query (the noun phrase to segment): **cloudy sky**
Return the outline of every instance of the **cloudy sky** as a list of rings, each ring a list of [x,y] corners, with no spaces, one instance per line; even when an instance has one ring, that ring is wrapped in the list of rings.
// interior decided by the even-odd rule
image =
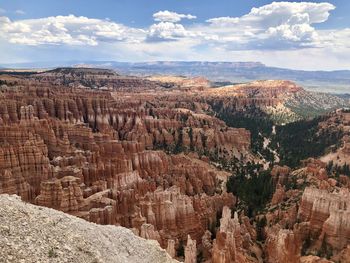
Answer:
[[[87,0],[0,0],[0,64],[8,63],[44,61],[80,61],[103,60],[126,61],[187,60],[216,61],[259,61],[271,66],[301,69],[350,69],[350,0],[275,2],[260,0],[101,0],[97,1]]]

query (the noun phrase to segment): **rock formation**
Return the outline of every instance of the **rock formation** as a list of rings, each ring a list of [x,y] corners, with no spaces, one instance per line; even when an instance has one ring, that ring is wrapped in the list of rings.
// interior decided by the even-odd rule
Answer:
[[[294,234],[292,230],[280,229],[278,227],[270,229],[274,233],[268,233],[268,237],[266,241],[267,262],[272,263],[285,262],[292,263],[296,263],[300,262],[301,241],[298,235]]]
[[[216,168],[209,163],[209,159],[214,157],[227,158],[249,153],[250,133],[244,129],[229,128],[220,120],[205,113],[210,107],[206,102],[196,102],[194,107],[191,99],[181,100],[176,93],[161,98],[148,90],[160,90],[164,88],[158,82],[132,77],[121,76],[105,70],[79,69],[60,69],[16,79],[16,89],[4,89],[0,98],[0,192],[20,195],[23,200],[62,211],[95,223],[120,225],[130,228],[143,238],[155,240],[175,257],[179,244],[187,242],[188,234],[200,246],[204,232],[217,223],[217,216],[225,205],[233,207],[236,201],[234,195],[226,193],[222,187],[222,180],[226,180],[229,174]]]
[[[338,192],[330,193],[326,190],[322,190],[315,188],[306,188],[303,194],[300,207],[299,214],[300,220],[309,222],[309,225],[312,235],[318,237],[320,247],[323,241],[333,249],[333,250],[338,251],[346,247],[350,239],[350,222],[349,201],[350,196],[348,190]]]
[[[22,202],[19,197],[6,195],[0,195],[0,211],[2,223],[0,227],[1,238],[0,239],[0,258],[6,262],[39,262],[37,261],[73,262],[147,262],[151,263],[178,262],[170,257],[156,242],[143,239],[136,236],[129,230],[123,227],[111,226],[103,226],[89,223],[84,220],[48,208],[36,206]]]
[[[185,263],[196,263],[197,261],[197,255],[196,240],[192,240],[190,236],[191,235],[188,235],[187,242],[185,249]]]
[[[243,262],[257,262],[257,259],[250,257],[248,252],[252,247],[252,238],[248,230],[245,225],[239,223],[238,215],[235,211],[234,218],[231,218],[231,211],[228,207],[224,207],[222,214],[222,217],[220,221],[220,228],[216,234],[216,238],[213,243],[212,256],[212,262],[215,263]]]
[[[0,86],[0,193],[16,194],[28,202],[62,211],[94,223],[105,225],[118,225],[129,228],[139,236],[163,247],[171,256],[188,262],[205,261],[214,263],[243,262],[311,262],[326,258],[328,252],[333,252],[332,259],[341,261],[348,256],[349,232],[349,192],[350,180],[346,175],[332,176],[327,170],[326,162],[311,158],[303,162],[303,167],[295,171],[286,166],[275,165],[270,173],[276,190],[264,212],[251,218],[244,216],[240,201],[226,190],[225,184],[231,173],[222,164],[237,160],[242,163],[262,160],[251,152],[251,133],[246,129],[229,127],[217,117],[224,112],[243,112],[251,107],[256,108],[269,115],[286,114],[286,103],[298,103],[298,97],[306,91],[289,81],[265,81],[212,89],[207,80],[200,78],[177,78],[159,77],[143,78],[123,76],[104,69],[63,68],[36,74],[17,76],[0,76],[6,85]],[[347,130],[349,117],[341,110],[319,124]],[[342,163],[348,158],[348,135],[344,134],[342,148],[331,153],[341,154]],[[300,118],[289,111],[288,121]],[[324,253],[318,258],[310,256],[320,251]],[[287,186],[293,178],[294,190]],[[231,208],[236,210],[232,219]],[[337,157],[325,156],[332,160]],[[167,256],[160,258],[168,260]]]

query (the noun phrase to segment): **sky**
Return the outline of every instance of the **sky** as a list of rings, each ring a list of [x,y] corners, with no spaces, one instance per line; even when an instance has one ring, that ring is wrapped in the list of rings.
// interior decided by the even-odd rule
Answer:
[[[232,0],[101,0],[97,1],[87,0],[0,0],[0,64],[29,62],[100,61],[126,61],[130,62],[149,61],[258,61],[270,66],[297,69],[318,70],[350,69],[350,0],[310,1],[298,1]]]

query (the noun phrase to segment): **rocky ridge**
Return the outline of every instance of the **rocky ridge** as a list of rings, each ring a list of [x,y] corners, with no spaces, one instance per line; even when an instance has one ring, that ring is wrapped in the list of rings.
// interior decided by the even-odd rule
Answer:
[[[116,226],[105,226],[94,224],[67,214],[48,208],[35,206],[27,203],[22,202],[18,196],[0,195],[0,217],[1,221],[0,232],[0,254],[1,262],[102,262],[126,262],[156,262],[163,263],[178,262],[170,257],[166,252],[160,248],[157,242],[140,238],[136,236],[129,230],[125,228]]]
[[[278,124],[291,122],[302,119],[306,117],[314,117],[339,108],[349,106],[349,101],[330,94],[308,91],[290,81],[280,80],[264,80],[260,81],[256,81],[244,84],[231,85],[205,90],[208,96],[219,97],[226,97],[245,98],[250,100],[252,105],[257,106],[265,112],[274,122]],[[250,104],[243,104],[243,106],[249,106]]]

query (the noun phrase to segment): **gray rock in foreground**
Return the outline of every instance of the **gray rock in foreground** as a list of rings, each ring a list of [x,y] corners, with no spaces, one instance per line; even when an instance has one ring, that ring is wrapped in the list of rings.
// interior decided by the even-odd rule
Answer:
[[[129,262],[127,263],[148,262],[152,263],[161,262],[176,262],[160,247],[156,241],[145,240],[136,236],[129,230],[122,227],[97,225],[59,211],[22,202],[18,196],[0,195],[0,262],[91,262],[95,263],[100,262]]]

